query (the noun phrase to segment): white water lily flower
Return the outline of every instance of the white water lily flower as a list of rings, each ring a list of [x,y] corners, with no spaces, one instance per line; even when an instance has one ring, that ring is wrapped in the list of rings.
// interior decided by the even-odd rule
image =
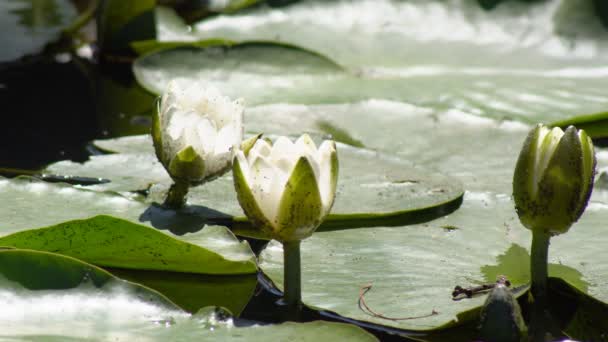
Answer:
[[[519,157],[514,174],[513,183],[513,194],[517,212],[523,225],[532,230],[539,230],[555,235],[567,232],[571,225],[578,220],[586,207],[593,188],[596,161],[592,141],[584,131],[571,126],[564,132],[559,128],[551,129],[539,124],[531,131],[526,140]]]
[[[157,156],[172,178],[197,184],[218,176],[229,170],[235,152],[241,143],[243,136],[243,114],[244,108],[240,100],[232,101],[220,93],[216,88],[198,83],[190,83],[184,87],[179,81],[171,81],[166,91],[158,103],[157,112],[154,116],[152,135]]]
[[[304,134],[294,143],[285,137],[279,137],[272,146],[267,140],[258,139],[247,155],[244,151],[237,152],[233,165],[234,182],[239,202],[245,213],[255,226],[259,227],[273,238],[282,242],[289,241],[298,241],[310,236],[328,214],[334,202],[338,173],[338,160],[335,141],[324,141],[318,149],[310,137]]]

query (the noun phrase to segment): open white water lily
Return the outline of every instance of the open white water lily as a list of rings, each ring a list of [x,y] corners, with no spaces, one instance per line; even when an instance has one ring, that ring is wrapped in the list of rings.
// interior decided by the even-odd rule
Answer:
[[[578,130],[572,126],[568,127],[565,132],[556,127],[551,129],[539,124],[529,134],[521,151],[514,174],[513,183],[513,194],[517,212],[523,225],[532,230],[540,230],[551,235],[555,235],[567,232],[571,225],[578,220],[586,207],[592,191],[596,162],[592,140],[588,136],[583,130]]]
[[[295,143],[285,137],[280,137],[272,144],[263,139],[258,139],[248,153],[238,151],[233,163],[234,182],[239,202],[245,213],[253,224],[278,241],[298,241],[310,236],[329,213],[334,201],[339,169],[335,141],[324,141],[318,149],[310,137],[304,133]]]
[[[159,101],[153,124],[152,135],[157,156],[172,178],[176,181],[186,182],[190,185],[195,185],[219,176],[229,170],[235,152],[241,143],[243,136],[243,114],[244,108],[240,100],[233,101],[223,95],[214,87],[200,83],[188,83],[184,84],[177,80],[169,82],[167,90]]]

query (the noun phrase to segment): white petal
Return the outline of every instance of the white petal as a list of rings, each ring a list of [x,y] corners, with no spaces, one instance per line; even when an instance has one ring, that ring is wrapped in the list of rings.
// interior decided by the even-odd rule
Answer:
[[[301,155],[304,155],[304,153],[312,155],[316,155],[317,149],[317,148],[314,142],[310,137],[308,134],[304,134],[298,138],[295,144],[297,147],[300,152],[301,150]]]
[[[180,104],[186,108],[191,109],[201,114],[202,114],[199,109],[201,102],[205,102],[205,90],[203,85],[197,82],[188,82],[187,86],[181,89],[181,99]]]
[[[271,162],[279,168],[285,173],[291,173],[292,170],[300,156],[300,154],[296,147],[287,137],[282,136],[277,138],[272,147],[272,150],[270,154],[270,158]]]
[[[198,117],[197,120],[195,133],[192,137],[198,140],[197,146],[200,146],[201,150],[200,152],[206,155],[212,155],[214,154],[217,136],[217,132],[216,127],[214,122],[205,117]]]
[[[227,153],[234,150],[238,149],[239,142],[243,139],[239,135],[239,131],[234,124],[230,124],[220,129],[217,135],[215,146],[215,154]]]
[[[262,157],[269,157],[272,149],[272,146],[267,142],[263,139],[258,139],[250,150],[248,156],[249,165],[253,165],[253,163],[257,158]]]
[[[317,179],[318,184],[322,202],[325,213],[330,209],[329,206],[331,204],[332,200],[335,195],[332,191],[331,186],[331,158],[332,154],[335,149],[335,143],[332,141],[324,141],[319,148],[318,154],[319,160],[319,167],[320,173]]]
[[[208,156],[205,161],[206,163],[205,176],[215,174],[220,171],[228,167],[232,159],[232,152],[225,152],[227,153],[216,154]]]
[[[560,141],[564,134],[564,133],[561,129],[557,127],[550,129],[543,126],[540,131],[537,145],[535,160],[536,161],[533,174],[534,180],[533,184],[538,185],[544,172]],[[548,139],[548,144],[546,148],[542,148],[546,141]]]
[[[250,167],[251,186],[252,192],[264,216],[272,222],[274,222],[278,208],[280,197],[282,194],[283,189],[280,189],[280,193],[277,193],[276,186],[273,186],[273,182],[276,174],[273,166],[265,157],[258,157]]]
[[[167,116],[168,123],[167,121],[166,131],[167,135],[174,141],[181,140],[184,130],[187,126],[187,119],[186,119],[189,115],[189,113],[174,107],[171,107]]]

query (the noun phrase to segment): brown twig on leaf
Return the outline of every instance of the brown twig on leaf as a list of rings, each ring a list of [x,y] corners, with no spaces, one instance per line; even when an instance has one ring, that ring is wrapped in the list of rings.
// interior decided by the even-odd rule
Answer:
[[[419,316],[401,317],[402,318],[389,317],[375,311],[368,306],[366,302],[364,297],[366,293],[370,291],[372,287],[371,283],[361,287],[359,294],[358,305],[359,309],[371,316],[378,318],[395,321],[406,320],[410,320],[429,317],[439,314],[440,313],[434,310],[429,314]]]

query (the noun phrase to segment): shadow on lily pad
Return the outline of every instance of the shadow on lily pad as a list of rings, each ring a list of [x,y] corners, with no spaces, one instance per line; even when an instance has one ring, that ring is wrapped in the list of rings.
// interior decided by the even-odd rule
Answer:
[[[530,280],[530,254],[525,248],[517,244],[512,244],[505,253],[497,257],[498,265],[487,265],[482,267],[481,270],[487,282],[494,282],[498,276],[503,275],[507,277],[513,285],[518,285],[527,284]],[[574,268],[565,265],[549,263],[548,268],[549,276],[563,279],[583,293],[587,293],[589,284],[582,279],[582,273]]]
[[[168,230],[174,234],[182,236],[187,233],[194,233],[199,231],[207,225],[219,225],[229,227],[232,225],[233,220],[232,216],[207,207],[196,205],[190,205],[178,210],[168,209],[157,203],[152,203],[139,217],[139,222],[149,222],[154,227],[160,230]]]

